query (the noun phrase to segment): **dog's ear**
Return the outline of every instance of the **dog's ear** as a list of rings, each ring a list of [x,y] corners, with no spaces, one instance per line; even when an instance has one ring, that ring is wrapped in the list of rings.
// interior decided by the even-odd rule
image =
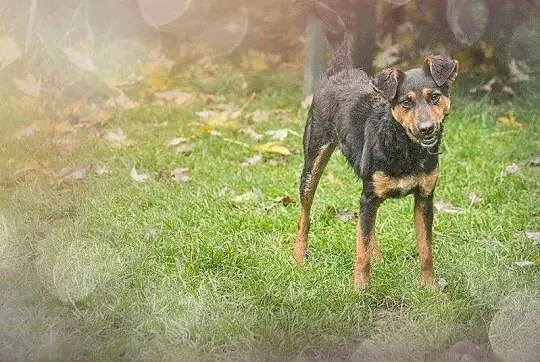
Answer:
[[[438,55],[429,56],[425,59],[424,64],[424,69],[427,73],[431,75],[438,87],[446,83],[452,84],[455,80],[457,76],[458,72],[458,61],[451,59]]]
[[[373,84],[376,90],[380,93],[388,100],[393,100],[396,96],[397,90],[399,83],[403,80],[404,74],[402,71],[396,68],[389,68],[382,71],[375,75],[374,79]]]

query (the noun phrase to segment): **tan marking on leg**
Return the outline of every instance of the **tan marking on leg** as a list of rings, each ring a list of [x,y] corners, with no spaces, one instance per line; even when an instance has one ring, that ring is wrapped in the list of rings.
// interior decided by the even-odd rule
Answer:
[[[420,271],[421,282],[424,287],[434,287],[436,283],[435,275],[433,266],[431,241],[431,231],[426,229],[426,224],[425,213],[428,201],[424,199],[415,198],[414,216],[415,228],[419,253]]]
[[[370,252],[366,247],[363,232],[361,216],[359,216],[357,225],[356,246],[356,259],[354,273],[354,285],[355,289],[360,289],[364,288],[368,285],[369,281],[370,261]]]
[[[380,249],[379,245],[378,240],[375,234],[375,228],[373,228],[373,230],[371,234],[371,240],[370,244],[371,248],[371,255],[377,263],[378,262],[382,262],[383,260],[383,256]]]
[[[313,164],[312,168],[308,173],[306,177],[304,192],[300,195],[301,201],[301,213],[298,225],[294,255],[295,259],[298,263],[302,263],[305,259],[308,248],[308,236],[310,225],[310,211],[314,196],[321,174],[329,159],[335,147],[333,144],[327,144],[322,146]]]

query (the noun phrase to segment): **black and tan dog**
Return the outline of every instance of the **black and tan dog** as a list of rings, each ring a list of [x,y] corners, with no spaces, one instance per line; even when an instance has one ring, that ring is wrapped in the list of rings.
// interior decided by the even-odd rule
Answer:
[[[300,182],[301,213],[296,240],[294,257],[299,263],[304,261],[308,247],[308,234],[310,223],[310,211],[316,188],[324,168],[335,148],[338,146],[363,184],[357,228],[354,284],[356,288],[364,287],[369,283],[370,258],[382,259],[374,229],[377,210],[384,199],[414,194],[414,222],[419,252],[421,281],[424,286],[435,287],[436,282],[432,258],[433,195],[438,175],[438,156],[444,121],[450,109],[449,92],[459,70],[457,61],[441,56],[431,56],[425,59],[423,67],[404,71],[394,68],[384,70],[371,79],[364,71],[353,69],[350,59],[347,33],[344,23],[333,10],[316,1],[302,1],[320,18],[326,36],[334,52],[310,108],[304,134],[304,165]]]

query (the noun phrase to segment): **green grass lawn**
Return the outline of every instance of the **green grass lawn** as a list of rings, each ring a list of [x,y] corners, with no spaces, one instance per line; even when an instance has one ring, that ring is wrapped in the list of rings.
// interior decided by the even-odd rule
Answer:
[[[0,359],[90,360],[177,359],[303,360],[384,356],[383,360],[404,358],[433,360],[461,338],[487,344],[489,324],[505,297],[515,292],[537,293],[539,246],[525,236],[524,231],[540,231],[539,169],[528,165],[530,157],[540,151],[538,97],[522,98],[495,106],[487,99],[471,99],[463,85],[456,89],[447,123],[436,200],[454,206],[457,212],[437,212],[434,224],[434,258],[437,275],[448,283],[443,292],[430,292],[420,288],[416,245],[412,220],[412,197],[384,202],[376,225],[385,261],[372,267],[372,283],[366,291],[356,292],[351,288],[356,221],[337,219],[335,209],[346,214],[357,211],[361,187],[342,156],[336,151],[322,179],[312,212],[311,251],[307,264],[296,266],[291,255],[299,210],[297,187],[302,164],[301,135],[307,111],[300,107],[301,75],[287,71],[243,77],[232,67],[208,79],[194,79],[181,72],[176,81],[183,89],[220,96],[219,101],[200,98],[188,106],[146,104],[132,110],[117,111],[101,132],[122,128],[128,140],[116,146],[82,127],[65,134],[54,128],[15,138],[16,132],[42,116],[15,99],[2,103],[0,175],[0,286]],[[241,130],[249,127],[261,134],[275,129],[289,129],[288,137],[279,144],[293,152],[289,157],[265,152],[263,162],[243,168],[241,161],[257,153],[256,148],[271,141],[268,135],[258,142]],[[218,124],[203,128],[197,112],[220,109],[221,103],[245,108],[227,127]],[[76,166],[91,167],[80,180],[57,183],[50,172]],[[175,182],[159,176],[177,167],[189,168],[188,182]],[[194,146],[190,155],[179,154],[168,143],[177,136]],[[130,176],[131,167],[150,176],[146,182],[135,182]],[[511,110],[518,123],[497,121]],[[252,116],[266,111],[269,119],[256,123]],[[61,143],[75,143],[73,152],[62,152]],[[523,261],[537,263],[529,267],[516,264]],[[477,202],[470,203],[469,193],[477,195]],[[516,172],[504,171],[515,162]],[[97,175],[96,167],[111,172]],[[289,196],[295,203],[278,201]]]

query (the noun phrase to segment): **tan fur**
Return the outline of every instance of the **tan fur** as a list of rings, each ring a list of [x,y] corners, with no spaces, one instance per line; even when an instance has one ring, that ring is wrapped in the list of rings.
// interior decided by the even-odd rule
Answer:
[[[438,175],[438,170],[434,169],[431,173],[427,174],[412,175],[403,177],[391,177],[387,175],[382,171],[378,171],[373,174],[373,184],[376,195],[383,198],[392,192],[396,192],[404,194],[418,187],[421,195],[426,196],[430,195],[433,191],[435,187]]]

